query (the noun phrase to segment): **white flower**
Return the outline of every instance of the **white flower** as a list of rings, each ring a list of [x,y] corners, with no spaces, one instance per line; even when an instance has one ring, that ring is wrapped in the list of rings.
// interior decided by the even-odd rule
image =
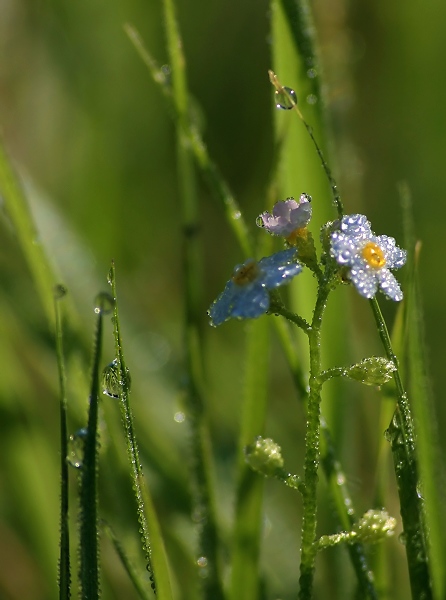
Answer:
[[[394,239],[385,235],[375,236],[371,229],[370,223],[364,215],[354,214],[344,216],[341,221],[339,230],[332,233],[330,254],[336,260],[338,264],[347,268],[347,275],[361,295],[367,298],[374,297],[379,287],[386,296],[395,301],[403,300],[403,294],[397,281],[389,269],[398,269],[406,263],[406,251],[397,247]]]

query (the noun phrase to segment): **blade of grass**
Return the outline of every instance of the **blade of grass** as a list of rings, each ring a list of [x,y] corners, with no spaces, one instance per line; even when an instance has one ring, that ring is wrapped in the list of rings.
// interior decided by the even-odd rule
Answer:
[[[66,290],[61,286],[57,286],[54,292],[56,351],[59,378],[60,396],[60,479],[61,483],[60,500],[60,551],[58,580],[59,588],[59,596],[60,600],[68,600],[70,597],[71,578],[70,555],[69,522],[69,485],[67,457],[68,453],[67,407],[65,363],[64,359],[62,317],[61,313],[60,304],[61,299],[65,296]]]
[[[379,430],[381,436],[379,445],[375,472],[377,477],[374,506],[387,506],[389,498],[389,477],[391,473],[391,448],[386,438],[382,433],[386,430],[394,412],[396,397],[396,391],[394,383],[390,382],[382,389],[382,399],[380,407]],[[382,590],[391,589],[393,574],[391,568],[390,548],[388,544],[378,544],[373,555],[373,562],[375,578],[377,587]],[[404,302],[398,306],[392,329],[391,340],[395,352],[400,358],[400,362],[402,369],[406,361],[407,344],[405,342],[405,320],[406,306]]]
[[[397,397],[397,405],[394,415],[387,431],[387,436],[391,445],[400,501],[400,510],[404,528],[405,544],[412,594],[413,598],[424,598],[428,600],[432,597],[431,580],[427,554],[425,525],[424,520],[422,502],[418,489],[420,483],[415,445],[416,441],[408,399],[398,366],[398,361],[393,350],[389,333],[377,300],[374,296],[369,302],[371,306],[381,340],[388,359],[394,363],[397,368],[393,374]]]
[[[221,203],[225,211],[227,221],[246,257],[253,255],[253,246],[249,235],[249,231],[239,207],[229,187],[221,176],[217,167],[208,154],[207,148],[196,126],[184,115],[180,116],[173,99],[172,89],[168,83],[164,74],[146,48],[138,32],[133,26],[126,24],[123,28],[149,71],[153,79],[160,87],[172,110],[173,117],[179,124],[182,129],[196,161],[215,196]]]
[[[118,371],[120,375],[120,384],[119,388],[121,416],[127,445],[127,449],[137,507],[137,511],[141,534],[142,546],[153,589],[160,600],[172,600],[172,595],[168,563],[160,527],[151,496],[145,484],[133,422],[133,416],[130,405],[129,394],[129,384],[128,371],[124,355],[120,330],[120,324],[117,297],[115,269],[113,262],[109,274],[109,280],[114,300],[114,317],[113,321],[116,359],[118,364]]]
[[[56,282],[51,266],[40,239],[22,188],[16,175],[3,145],[0,140],[0,191],[18,239],[32,275],[49,324],[54,329],[54,306],[53,289]]]
[[[409,382],[417,436],[417,454],[420,468],[421,486],[419,492],[423,498],[428,535],[428,548],[434,594],[435,598],[444,598],[446,591],[446,574],[444,568],[444,558],[446,554],[446,540],[442,529],[446,518],[446,513],[442,499],[445,493],[445,471],[439,453],[440,445],[431,387],[430,388],[426,355],[423,310],[417,269],[420,246],[416,241],[410,192],[407,186],[403,184],[400,188],[405,238],[405,247],[409,249],[408,263],[410,270],[408,278],[407,311],[408,360]]]
[[[108,294],[102,293],[96,297],[95,313],[97,317],[92,366],[87,430],[84,442],[82,466],[80,476],[79,509],[80,535],[80,575],[81,597],[85,600],[95,600],[100,597],[99,549],[98,544],[99,535],[98,520],[98,410],[100,385],[99,372],[102,350],[103,316],[111,311],[113,307],[113,301]]]
[[[178,118],[176,122],[177,144],[177,166],[179,182],[183,233],[183,267],[185,291],[185,353],[187,380],[185,402],[189,418],[191,437],[191,464],[194,483],[193,493],[194,513],[200,515],[198,549],[198,557],[206,557],[207,577],[200,579],[204,597],[210,600],[218,600],[224,598],[218,551],[218,534],[215,511],[214,491],[212,485],[213,478],[211,458],[212,454],[207,419],[207,409],[205,401],[205,388],[203,378],[203,361],[202,338],[200,311],[202,310],[202,259],[203,253],[198,235],[199,227],[199,211],[194,158],[189,146],[185,128],[189,121],[189,97],[186,73],[186,64],[173,0],[163,0],[164,16],[166,25],[167,45],[172,75],[172,98]]]
[[[102,522],[102,526],[110,539],[123,565],[139,596],[143,600],[153,600],[153,595],[152,591],[149,592],[144,582],[143,583],[137,571],[133,565],[119,540],[115,533],[109,524],[105,522]]]

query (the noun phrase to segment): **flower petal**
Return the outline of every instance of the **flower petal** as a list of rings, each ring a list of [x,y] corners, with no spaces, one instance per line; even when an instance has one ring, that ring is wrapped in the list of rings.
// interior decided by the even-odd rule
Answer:
[[[387,269],[383,269],[376,275],[379,281],[380,289],[386,296],[395,301],[401,301],[403,298],[403,294],[399,285],[399,284],[393,274]]]
[[[367,267],[365,268],[360,267],[356,269],[356,267],[351,269],[348,275],[350,279],[354,284],[359,294],[367,298],[371,298],[375,295],[378,288],[378,280],[374,271]]]

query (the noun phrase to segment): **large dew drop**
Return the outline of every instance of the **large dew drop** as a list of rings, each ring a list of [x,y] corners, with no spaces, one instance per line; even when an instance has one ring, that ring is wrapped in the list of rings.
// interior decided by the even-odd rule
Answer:
[[[285,110],[289,110],[296,106],[298,102],[297,100],[297,96],[294,90],[288,87],[284,87],[280,90],[275,91],[276,108]]]
[[[119,399],[124,383],[122,380],[118,362],[116,358],[103,369],[101,382],[102,384],[103,394],[113,398]],[[126,383],[125,381],[127,392],[130,388],[130,383],[131,381],[129,369],[127,367],[126,372]]]

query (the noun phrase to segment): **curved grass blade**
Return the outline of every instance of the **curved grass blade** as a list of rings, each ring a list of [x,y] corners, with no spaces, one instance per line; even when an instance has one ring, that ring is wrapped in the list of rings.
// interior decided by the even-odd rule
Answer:
[[[253,255],[253,245],[250,239],[249,231],[239,207],[229,187],[221,175],[217,167],[208,154],[207,148],[198,129],[187,115],[179,113],[174,99],[171,87],[167,84],[166,77],[146,48],[138,32],[133,26],[126,24],[123,28],[149,71],[153,79],[160,87],[172,110],[173,118],[178,121],[196,161],[215,196],[221,203],[225,211],[227,221],[246,257]]]
[[[109,274],[109,282],[111,286],[114,300],[114,313],[113,318],[115,349],[120,377],[120,384],[119,388],[121,416],[127,445],[127,449],[136,501],[138,518],[141,533],[142,547],[152,583],[152,589],[159,600],[172,600],[170,577],[166,553],[156,512],[150,495],[145,484],[133,422],[133,416],[130,405],[129,396],[129,384],[128,373],[122,345],[116,288],[115,267],[113,262]]]
[[[111,526],[107,522],[102,522],[102,526],[110,539],[123,565],[139,596],[143,600],[153,600],[153,592],[148,590],[144,582],[142,582],[136,570]]]
[[[0,141],[0,191],[17,236],[33,277],[48,321],[53,329],[54,325],[54,306],[53,289],[56,282],[51,266],[40,239],[22,188],[15,173],[2,143]]]

